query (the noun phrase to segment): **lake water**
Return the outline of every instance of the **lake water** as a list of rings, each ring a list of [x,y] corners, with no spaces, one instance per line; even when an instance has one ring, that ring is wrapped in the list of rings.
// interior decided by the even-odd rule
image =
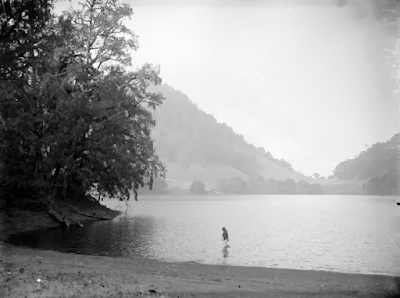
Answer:
[[[165,261],[194,261],[199,263],[323,270],[357,273],[371,273],[393,275],[400,275],[400,206],[395,205],[399,197],[294,195],[238,195],[236,196],[180,196],[140,197],[138,202],[131,201],[127,213],[113,220],[89,223],[83,228],[53,229],[22,233],[10,238],[9,242],[37,248],[92,254],[151,259]],[[222,249],[221,232],[222,226],[227,227],[230,238],[230,249]],[[120,210],[126,210],[125,203],[109,201],[105,204]]]

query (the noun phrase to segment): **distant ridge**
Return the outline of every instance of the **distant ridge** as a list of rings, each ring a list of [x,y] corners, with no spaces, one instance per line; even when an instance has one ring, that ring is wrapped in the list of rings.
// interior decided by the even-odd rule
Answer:
[[[376,143],[366,150],[361,152],[359,155],[354,158],[342,162],[337,165],[334,170],[334,176],[343,181],[354,180],[359,182],[362,188],[361,192],[365,194],[376,195],[400,195],[400,177],[399,173],[400,169],[400,133],[396,133],[391,139],[383,143]]]
[[[389,141],[372,145],[369,149],[360,153],[356,158],[344,161],[338,164],[334,170],[334,174],[328,178],[320,177],[308,177],[294,170],[288,161],[274,158],[272,154],[263,148],[258,148],[245,141],[244,137],[234,132],[232,128],[223,123],[219,123],[213,116],[203,111],[183,93],[167,85],[152,87],[152,92],[161,92],[166,98],[163,104],[154,112],[155,125],[152,134],[157,153],[167,167],[166,179],[155,179],[155,190],[151,191],[141,189],[142,193],[167,193],[188,192],[194,182],[205,187],[201,192],[227,193],[290,194],[354,194],[377,195],[400,195],[399,178],[400,161],[400,133],[395,134]]]
[[[289,163],[282,159],[277,159],[269,152],[246,142],[243,136],[236,133],[230,127],[223,123],[218,123],[215,117],[203,111],[183,93],[165,84],[152,88],[152,92],[161,92],[166,98],[163,104],[153,113],[157,124],[153,130],[153,137],[157,152],[167,167],[167,176],[166,181],[169,188],[188,189],[193,180],[202,180],[208,189],[218,189],[220,180],[237,177],[245,180],[255,176],[261,176],[265,179],[271,179],[279,181],[285,181],[290,179],[296,182],[303,180],[312,182],[314,180],[295,171]]]

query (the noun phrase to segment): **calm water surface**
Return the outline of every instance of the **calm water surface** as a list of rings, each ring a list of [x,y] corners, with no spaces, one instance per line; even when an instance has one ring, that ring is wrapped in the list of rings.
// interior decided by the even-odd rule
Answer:
[[[141,197],[139,202],[130,202],[127,213],[113,220],[86,224],[84,228],[54,229],[22,233],[10,238],[10,242],[37,248],[77,252],[85,254],[93,254],[153,259],[164,261],[194,261],[199,263],[275,267],[284,268],[326,270],[343,272],[400,275],[400,207],[395,205],[399,197],[343,196],[305,196],[267,195],[254,196],[240,195],[241,196],[172,197]],[[222,249],[221,234],[222,225],[228,229],[230,238],[230,248],[226,250]],[[125,211],[125,203],[109,201],[106,205]]]

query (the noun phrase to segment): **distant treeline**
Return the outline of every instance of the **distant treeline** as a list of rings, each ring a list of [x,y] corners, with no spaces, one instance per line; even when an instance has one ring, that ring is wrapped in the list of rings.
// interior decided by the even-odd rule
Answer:
[[[235,177],[227,179],[220,179],[217,188],[212,190],[226,194],[322,194],[319,184],[310,184],[302,180],[296,183],[293,179],[288,179],[285,181],[278,181],[270,179],[265,179],[261,176],[257,175],[247,180],[239,177]],[[145,188],[140,189],[139,193],[146,194],[165,194],[170,193],[167,182],[162,178],[155,178],[153,184],[152,190]],[[204,183],[200,180],[194,180],[190,186],[188,186],[188,190],[192,193],[200,194],[209,193],[210,191]]]
[[[354,180],[365,181],[362,186],[364,194],[373,195],[400,195],[400,189],[399,185],[400,179],[399,171],[400,165],[400,133],[397,133],[388,141],[384,143],[378,143],[374,144],[369,148],[361,153],[353,159],[347,160],[340,163],[334,170],[334,175],[338,178],[344,180]]]
[[[265,179],[260,175],[249,178],[247,181],[239,177],[236,177],[228,179],[221,179],[219,182],[218,191],[223,193],[234,194],[321,194],[320,184],[310,184],[302,180],[297,183],[292,179],[288,179],[285,181],[278,181],[271,179]]]
[[[386,174],[369,179],[366,183],[363,183],[363,193],[369,195],[400,195],[400,189],[399,185],[400,177],[398,171],[394,171]]]

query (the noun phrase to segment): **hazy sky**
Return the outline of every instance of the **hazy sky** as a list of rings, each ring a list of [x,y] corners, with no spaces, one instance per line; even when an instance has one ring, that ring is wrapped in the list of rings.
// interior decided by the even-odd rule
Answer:
[[[297,170],[308,175],[317,172],[327,177],[339,162],[353,157],[375,142],[388,140],[399,128],[399,105],[397,95],[392,93],[393,82],[390,78],[390,62],[386,49],[394,39],[379,23],[367,18],[360,19],[350,9],[324,4],[330,1],[297,1],[306,4],[295,5],[280,1],[279,5],[265,5],[266,1],[181,1],[131,0],[126,2],[131,4],[135,14],[128,24],[139,37],[139,50],[133,54],[134,65],[140,65],[146,62],[160,65],[163,82],[183,92],[206,112],[214,115],[219,122],[224,122],[244,137],[247,141],[272,153],[274,157],[283,158]]]

